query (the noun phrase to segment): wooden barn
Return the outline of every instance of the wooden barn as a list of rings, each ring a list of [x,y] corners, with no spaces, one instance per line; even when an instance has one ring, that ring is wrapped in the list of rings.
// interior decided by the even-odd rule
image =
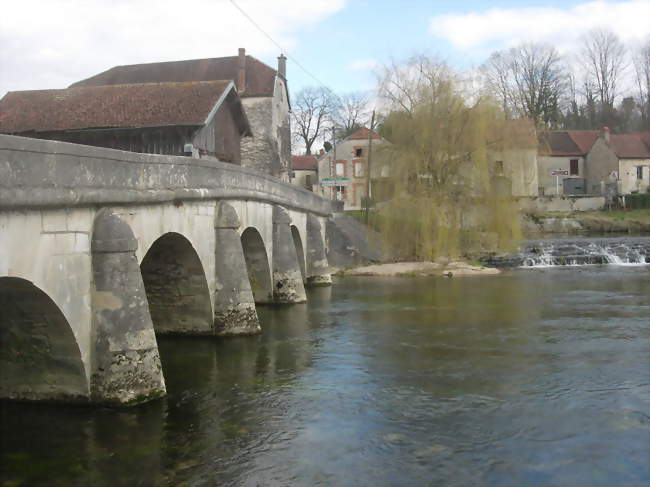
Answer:
[[[190,156],[215,159],[241,165],[241,137],[251,136],[251,129],[233,80],[208,81],[141,83],[74,87],[63,89],[8,92],[0,101],[0,133],[55,140],[143,153]]]

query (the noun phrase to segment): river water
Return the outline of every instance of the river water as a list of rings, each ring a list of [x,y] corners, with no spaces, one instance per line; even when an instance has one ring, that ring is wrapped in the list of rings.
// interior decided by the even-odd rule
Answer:
[[[481,485],[508,486],[646,486],[650,484],[650,266],[594,266],[506,271],[500,276],[461,278],[343,278],[332,287],[310,291],[309,304],[260,309],[263,331],[261,336],[226,340],[159,338],[159,342],[169,397],[133,409],[119,410],[3,403],[0,407],[0,485],[94,486],[205,485],[262,486],[458,486]]]

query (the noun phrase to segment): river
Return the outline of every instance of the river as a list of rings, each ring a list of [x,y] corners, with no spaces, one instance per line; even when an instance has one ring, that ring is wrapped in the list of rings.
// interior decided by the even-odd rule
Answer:
[[[260,308],[263,332],[260,336],[225,340],[158,338],[169,397],[149,404],[122,410],[10,403],[0,405],[0,486],[90,486],[209,485],[260,486],[475,486],[646,486],[650,484],[650,266],[607,266],[509,270],[498,276],[455,278],[342,278],[333,287],[310,290],[308,305]]]

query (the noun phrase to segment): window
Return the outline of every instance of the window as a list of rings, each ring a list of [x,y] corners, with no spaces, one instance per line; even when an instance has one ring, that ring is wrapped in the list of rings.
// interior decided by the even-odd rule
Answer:
[[[572,176],[576,176],[579,175],[579,170],[578,159],[571,159],[570,162],[570,170],[569,174]]]
[[[343,201],[341,200],[345,200],[345,186],[336,186],[336,200]]]
[[[356,162],[354,165],[354,177],[360,178],[365,176],[365,163],[360,162]]]
[[[363,155],[363,149],[361,148],[356,148],[355,151],[355,157],[362,157]]]
[[[638,180],[642,180],[643,178],[643,166],[637,166],[636,168],[637,178]]]
[[[503,169],[503,161],[496,161],[495,164],[495,170],[496,174],[501,175],[503,175],[504,170]]]
[[[345,166],[343,162],[337,162],[335,168],[335,173],[337,177],[343,177],[345,174]]]
[[[305,178],[305,184],[306,188],[311,189],[312,185],[312,176],[310,175],[306,175]]]

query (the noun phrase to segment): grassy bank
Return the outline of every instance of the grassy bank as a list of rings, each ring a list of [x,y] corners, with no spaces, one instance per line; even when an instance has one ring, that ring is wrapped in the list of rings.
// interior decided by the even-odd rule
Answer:
[[[593,211],[587,212],[549,212],[529,214],[524,215],[524,219],[533,225],[528,225],[526,234],[542,234],[567,233],[571,234],[578,233],[584,234],[625,233],[643,234],[650,233],[650,209],[629,210]]]
[[[650,209],[636,209],[634,210],[614,210],[608,211],[584,212],[584,216],[615,221],[629,221],[650,224]]]
[[[620,210],[577,212],[548,212],[538,213],[527,215],[534,220],[540,220],[546,218],[572,218],[580,221],[595,220],[620,224],[626,222],[650,225],[650,209],[637,209],[633,210]]]

